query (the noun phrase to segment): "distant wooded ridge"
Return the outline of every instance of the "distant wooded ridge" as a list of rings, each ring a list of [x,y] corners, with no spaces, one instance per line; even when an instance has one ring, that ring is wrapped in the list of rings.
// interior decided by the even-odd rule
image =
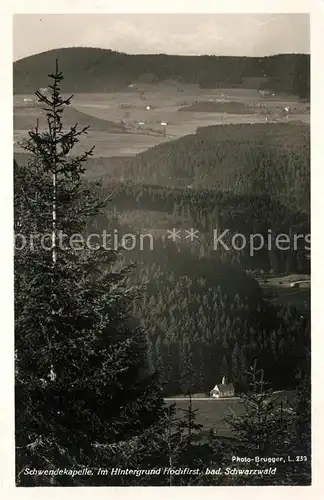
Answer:
[[[269,89],[279,92],[284,92],[297,95],[303,98],[310,98],[310,56],[306,54],[283,54],[261,57],[211,56],[210,55],[192,56],[156,54],[150,55],[130,55],[105,49],[80,47],[51,50],[19,60],[13,63],[14,94],[34,93],[36,89],[47,86],[47,74],[53,71],[55,59],[59,59],[60,70],[65,74],[62,86],[66,92],[84,92],[88,93],[120,90],[134,82],[143,83],[151,83],[171,80],[178,85],[181,92],[181,84],[197,84],[204,88],[231,87],[239,86]]]

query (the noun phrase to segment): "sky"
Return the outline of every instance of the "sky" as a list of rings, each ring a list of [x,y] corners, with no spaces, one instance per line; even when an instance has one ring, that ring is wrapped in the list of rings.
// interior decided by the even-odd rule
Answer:
[[[137,53],[160,53],[189,55],[212,54],[216,55],[261,56],[282,53],[309,53],[309,16],[304,14],[137,14],[15,14],[14,19],[14,51],[13,56],[14,60],[55,48],[78,46],[96,47],[110,49],[132,54]]]

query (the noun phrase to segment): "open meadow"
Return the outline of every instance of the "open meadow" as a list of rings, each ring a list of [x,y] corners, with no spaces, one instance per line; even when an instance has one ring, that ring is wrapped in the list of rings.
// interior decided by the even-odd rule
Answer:
[[[229,415],[234,414],[237,416],[243,415],[244,411],[244,407],[242,401],[237,398],[233,400],[229,399],[220,400],[216,400],[212,398],[207,398],[204,400],[192,400],[192,411],[198,410],[197,412],[196,423],[202,425],[202,431],[207,432],[212,429],[213,429],[216,435],[227,437],[233,437],[232,431],[229,425],[223,420]],[[176,415],[179,418],[183,418],[183,410],[188,410],[188,401],[184,400],[175,400],[169,399],[165,401],[169,404],[176,401],[176,408],[177,412]]]
[[[203,433],[206,433],[212,429],[217,436],[234,438],[233,431],[225,419],[231,415],[240,416],[244,415],[244,407],[243,400],[238,397],[233,398],[215,399],[210,397],[200,398],[192,397],[192,410],[196,412],[196,423],[202,425],[202,429]],[[168,405],[175,403],[177,412],[176,414],[177,418],[183,418],[183,410],[188,410],[188,398],[170,397],[165,399],[165,403]],[[278,391],[275,395],[278,402],[282,401],[294,406],[295,402],[295,391]]]
[[[309,123],[309,110],[306,105],[295,97],[286,95],[264,96],[254,89],[202,89],[196,85],[182,85],[181,91],[175,86],[162,84],[146,85],[144,90],[129,89],[123,92],[75,94],[73,101],[73,109],[69,110],[66,126],[79,122],[80,127],[90,125],[89,132],[75,149],[76,154],[85,147],[96,145],[94,155],[98,157],[131,156],[150,148],[157,144],[195,133],[198,127],[227,124],[281,122],[297,122]],[[35,125],[40,109],[34,106],[35,97],[31,95],[14,95],[14,129],[15,151],[22,151],[17,142],[27,135],[28,130]],[[195,111],[196,104],[203,105],[203,111]],[[189,106],[189,110],[183,111],[183,108]],[[284,111],[289,106],[289,112]]]

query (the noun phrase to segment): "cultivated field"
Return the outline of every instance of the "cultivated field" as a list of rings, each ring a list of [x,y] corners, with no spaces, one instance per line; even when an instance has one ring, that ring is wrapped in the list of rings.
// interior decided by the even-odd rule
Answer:
[[[134,155],[157,144],[196,132],[197,127],[221,124],[250,123],[264,123],[268,121],[301,121],[309,124],[309,111],[306,105],[294,97],[283,95],[271,97],[261,96],[256,89],[202,89],[194,85],[183,85],[180,93],[173,85],[158,84],[146,86],[144,91],[129,89],[123,92],[100,94],[75,94],[73,101],[73,109],[69,110],[66,125],[70,126],[76,122],[81,126],[91,125],[91,129],[75,151],[76,153],[96,143],[95,156],[104,157]],[[17,143],[36,122],[40,110],[24,103],[24,98],[33,99],[31,95],[14,95],[14,129],[15,151],[21,151]],[[202,104],[203,111],[194,111],[196,103]],[[182,107],[193,107],[193,111],[179,111]],[[283,110],[289,105],[289,114]]]

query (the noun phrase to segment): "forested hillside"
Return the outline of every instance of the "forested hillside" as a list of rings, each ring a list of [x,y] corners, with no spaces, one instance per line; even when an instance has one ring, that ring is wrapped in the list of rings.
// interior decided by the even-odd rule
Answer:
[[[234,383],[237,391],[247,387],[246,372],[256,358],[265,371],[265,377],[275,389],[293,388],[296,368],[301,351],[309,344],[309,320],[306,315],[302,319],[300,313],[292,308],[275,307],[264,300],[263,294],[257,282],[240,270],[238,266],[227,263],[216,255],[198,260],[183,244],[180,251],[172,243],[155,247],[154,258],[138,251],[137,266],[133,281],[143,285],[143,298],[134,308],[134,312],[140,316],[147,336],[149,361],[152,370],[158,370],[166,394],[171,395],[190,392],[208,392],[215,382],[221,380],[224,374]]]
[[[59,58],[61,66],[65,76],[65,90],[76,92],[104,92],[110,90],[119,90],[135,81],[146,82],[158,82],[170,79],[177,80],[179,84],[195,83],[208,88],[248,85],[245,80],[259,78],[262,86],[273,90],[297,95],[309,99],[310,91],[310,56],[303,54],[289,54],[264,57],[192,56],[181,56],[160,54],[156,55],[130,55],[103,49],[77,47],[52,50],[22,59],[14,63],[14,93],[33,93],[38,87],[46,87],[47,81],[47,75],[52,69],[55,58]]]
[[[173,187],[183,187],[229,191],[234,195],[268,195],[304,210],[309,211],[309,178],[310,142],[309,127],[301,124],[255,124],[253,125],[233,125],[206,127],[198,129],[196,134],[188,136],[156,146],[123,162],[116,160],[116,168],[112,160],[104,180],[115,177],[134,182]]]
[[[98,232],[107,229],[107,217],[112,212],[117,213],[119,233],[154,234],[154,250],[147,247],[124,252],[125,262],[136,262],[133,280],[142,284],[145,290],[143,300],[136,303],[134,310],[141,318],[147,335],[150,365],[159,371],[167,394],[190,391],[207,391],[225,372],[238,388],[245,384],[245,370],[256,357],[260,361],[272,386],[280,389],[294,387],[294,375],[300,353],[309,340],[309,297],[305,296],[303,315],[293,307],[281,307],[274,293],[271,303],[253,276],[310,272],[309,252],[301,239],[295,249],[284,251],[268,244],[252,254],[249,244],[241,251],[213,247],[213,231],[229,231],[224,241],[229,244],[230,236],[240,233],[248,239],[251,234],[261,234],[266,241],[270,231],[272,243],[277,235],[284,233],[292,237],[296,232],[306,236],[310,230],[309,203],[310,149],[308,126],[272,123],[268,125],[217,126],[199,129],[196,134],[155,147],[133,158],[110,160],[101,189],[104,196],[111,195],[106,214],[93,221],[88,230]],[[191,242],[182,238],[172,243],[167,235],[172,227],[183,232],[193,227],[198,233],[197,240]]]
[[[299,242],[298,248],[287,251],[265,247],[251,254],[249,244],[243,251],[213,247],[213,231],[230,230],[224,242],[229,243],[231,235],[238,233],[245,235],[260,234],[267,240],[268,231],[272,231],[272,241],[279,234],[309,234],[309,137],[307,127],[296,126],[294,135],[291,125],[261,126],[212,127],[199,130],[197,134],[152,149],[131,159],[112,161],[99,189],[104,197],[110,198],[102,215],[94,218],[88,225],[87,233],[100,233],[118,228],[120,235],[150,233],[154,235],[154,251],[146,247],[122,252],[124,263],[137,263],[130,282],[144,286],[144,296],[134,304],[134,311],[141,319],[146,335],[151,369],[159,371],[166,395],[188,391],[207,391],[225,372],[238,388],[244,384],[245,370],[255,357],[261,360],[268,379],[275,388],[291,388],[294,383],[294,373],[299,354],[309,339],[309,320],[300,318],[300,312],[294,309],[271,305],[258,284],[249,274],[309,273],[310,263],[304,242]],[[180,161],[185,173],[195,171],[198,179],[206,172],[210,189],[174,187],[171,184],[184,184],[193,178],[180,179],[178,167]],[[186,241],[173,243],[166,238],[168,229],[184,230],[194,228],[200,237],[193,243]],[[161,185],[139,183],[145,178]],[[130,177],[129,182],[119,181],[118,177]],[[97,159],[90,159],[89,166]],[[303,314],[307,318],[307,306]],[[111,218],[114,212],[118,219]]]

